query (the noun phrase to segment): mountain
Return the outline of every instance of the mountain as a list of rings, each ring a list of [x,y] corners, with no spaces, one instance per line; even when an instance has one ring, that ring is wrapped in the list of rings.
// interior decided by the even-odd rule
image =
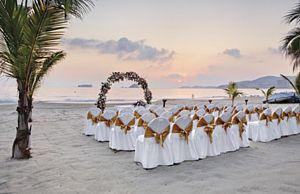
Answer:
[[[274,86],[277,88],[291,88],[290,84],[283,78],[282,77],[272,76],[266,76],[255,79],[256,80],[244,81],[236,82],[238,87],[241,88],[268,88]],[[227,84],[222,85],[218,86],[218,88],[223,88],[227,87]],[[294,81],[295,77],[289,76],[288,78]]]
[[[137,84],[133,84],[127,87],[124,87],[124,86],[121,88],[139,88],[139,85]]]
[[[274,86],[277,88],[291,88],[290,84],[283,78],[282,77],[274,76],[263,76],[265,77],[256,78],[258,79],[245,81],[236,82],[239,88],[268,88]],[[214,86],[196,86],[198,85],[192,86],[182,86],[179,88],[226,88],[227,86],[227,84],[222,84],[224,85]],[[295,77],[293,76],[289,76],[287,77],[293,81],[294,81]]]

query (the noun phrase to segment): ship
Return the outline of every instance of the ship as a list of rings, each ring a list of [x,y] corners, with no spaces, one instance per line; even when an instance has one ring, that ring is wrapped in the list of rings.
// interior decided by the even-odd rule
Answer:
[[[94,86],[91,84],[79,84],[78,87],[90,88]]]

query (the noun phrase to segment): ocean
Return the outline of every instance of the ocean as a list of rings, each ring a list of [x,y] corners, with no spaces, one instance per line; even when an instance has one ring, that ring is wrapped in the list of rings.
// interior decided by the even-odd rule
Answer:
[[[89,103],[94,104],[98,98],[99,88],[94,87],[90,88],[69,87],[67,88],[41,87],[36,93],[34,97],[35,101],[43,102],[60,103]],[[154,101],[164,99],[164,98],[169,99],[222,99],[227,97],[227,96],[223,89],[209,88],[202,89],[178,88],[153,88],[151,89]],[[112,88],[107,96],[107,103],[124,103],[135,102],[138,100],[143,99],[143,93],[142,89],[138,88]],[[17,102],[17,89],[13,87],[6,87],[0,86],[0,104],[9,104]],[[261,92],[255,89],[241,89],[245,96],[262,96]],[[277,89],[276,92],[289,92],[294,91],[291,89]]]

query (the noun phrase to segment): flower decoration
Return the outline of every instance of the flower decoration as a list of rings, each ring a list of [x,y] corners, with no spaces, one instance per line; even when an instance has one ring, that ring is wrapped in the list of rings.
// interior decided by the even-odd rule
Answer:
[[[144,97],[146,101],[147,104],[151,104],[152,96],[152,92],[149,90],[148,85],[145,79],[140,77],[136,72],[128,72],[124,73],[120,72],[113,72],[111,76],[109,78],[108,76],[107,82],[102,82],[101,85],[100,91],[97,103],[96,104],[99,109],[101,109],[102,113],[105,110],[106,106],[106,95],[111,88],[112,84],[116,82],[124,81],[125,79],[127,80],[136,82],[144,91]],[[136,102],[137,106],[144,106],[145,102],[141,101]]]

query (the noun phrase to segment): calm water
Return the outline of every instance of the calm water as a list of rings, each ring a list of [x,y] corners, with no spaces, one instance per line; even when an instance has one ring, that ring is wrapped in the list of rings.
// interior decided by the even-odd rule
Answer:
[[[54,88],[44,87],[39,89],[35,96],[35,101],[43,101],[61,103],[67,102],[72,103],[95,103],[98,97],[99,89],[97,88],[80,88],[76,87],[68,88]],[[159,89],[153,88],[151,90],[153,94],[153,100],[158,100],[163,98],[174,99],[191,99],[193,95],[195,99],[206,99],[211,98],[216,99],[225,98],[226,96],[224,90],[220,89],[181,89],[177,88],[163,89]],[[135,102],[136,100],[143,99],[143,93],[142,89],[136,88],[112,88],[107,96],[108,102]],[[0,87],[0,103],[14,103],[17,101],[17,97],[16,88],[10,87]],[[261,92],[254,89],[241,89],[246,96],[261,96]],[[279,92],[294,91],[289,89],[279,89],[275,92]]]

